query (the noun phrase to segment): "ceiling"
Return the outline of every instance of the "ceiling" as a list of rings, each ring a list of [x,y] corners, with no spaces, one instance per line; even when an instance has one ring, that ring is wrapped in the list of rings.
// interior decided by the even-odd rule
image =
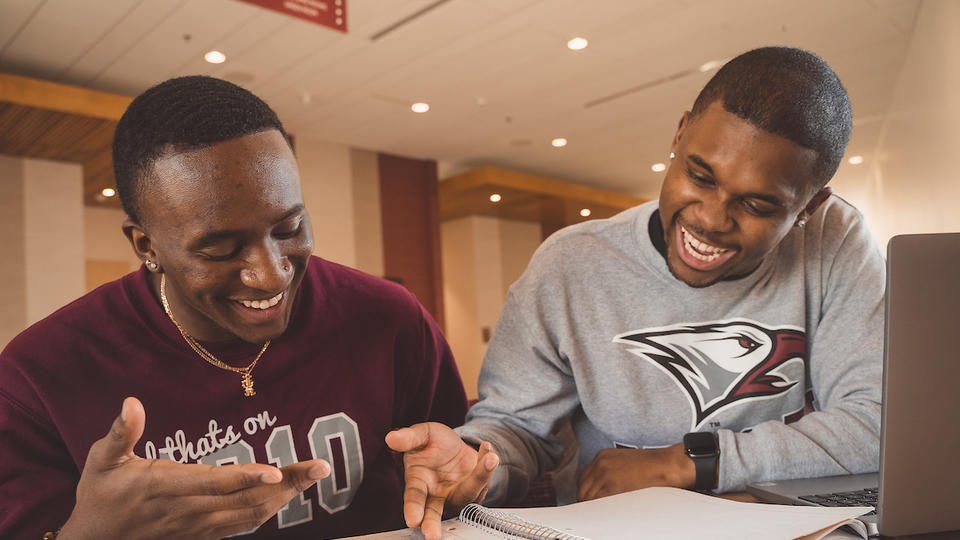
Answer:
[[[449,178],[439,184],[438,192],[440,220],[445,221],[472,215],[482,215],[514,220],[540,223],[543,238],[566,226],[592,219],[608,218],[624,210],[645,202],[645,199],[601,189],[489,166],[482,166]]]
[[[83,172],[83,198],[86,205],[120,208],[119,201],[105,197],[101,192],[106,187],[114,185],[111,145],[117,122],[129,104],[130,98],[62,85],[0,72],[0,154],[79,163]]]
[[[347,0],[347,34],[235,0],[0,0],[0,71],[130,96],[172,76],[202,73],[227,78],[267,99],[296,138],[311,138],[417,158],[439,160],[442,176],[482,165],[491,165],[647,197],[656,197],[662,173],[652,172],[651,164],[664,161],[675,124],[712,72],[698,69],[706,62],[726,59],[761,45],[790,45],[809,49],[827,60],[843,80],[852,98],[855,126],[848,153],[871,158],[909,39],[920,0]],[[207,64],[201,56],[213,48],[226,53],[226,63]],[[564,44],[575,35],[590,40],[583,51],[568,50]],[[426,114],[411,113],[409,105],[420,100],[431,104]],[[568,138],[568,146],[554,149],[549,142],[556,137]]]

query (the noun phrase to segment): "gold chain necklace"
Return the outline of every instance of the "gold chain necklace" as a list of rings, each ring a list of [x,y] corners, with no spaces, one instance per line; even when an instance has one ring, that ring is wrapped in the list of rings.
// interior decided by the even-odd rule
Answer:
[[[272,341],[267,340],[253,361],[247,366],[242,368],[231,366],[221,361],[208,351],[194,338],[188,334],[174,317],[170,309],[168,301],[165,294],[165,274],[161,274],[160,294],[163,307],[166,313],[187,343],[199,356],[212,365],[219,368],[241,374],[242,378],[241,382],[244,392],[244,396],[248,397],[256,395],[254,388],[254,382],[252,376],[252,371]]]

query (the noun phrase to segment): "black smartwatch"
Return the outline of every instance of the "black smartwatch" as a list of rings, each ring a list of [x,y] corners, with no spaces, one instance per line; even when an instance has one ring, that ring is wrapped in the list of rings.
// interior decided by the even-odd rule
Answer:
[[[717,469],[720,452],[717,434],[709,432],[692,432],[684,435],[683,442],[686,455],[693,460],[696,472],[696,479],[694,489],[699,492],[711,492],[717,484]]]

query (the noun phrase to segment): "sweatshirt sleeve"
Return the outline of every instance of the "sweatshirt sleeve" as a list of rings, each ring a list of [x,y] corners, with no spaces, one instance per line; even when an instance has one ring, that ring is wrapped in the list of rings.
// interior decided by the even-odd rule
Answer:
[[[787,424],[777,421],[764,422],[745,432],[718,431],[721,445],[718,491],[741,491],[748,482],[861,473],[876,471],[879,463],[879,446],[884,315],[885,265],[882,255],[859,214],[852,219],[843,219],[835,213],[822,213],[823,225],[806,232],[820,238],[807,238],[807,255],[816,262],[808,264],[808,356],[807,370],[809,386],[813,393],[813,409],[796,422]],[[814,244],[819,250],[811,255]]]
[[[563,456],[564,447],[556,435],[579,404],[576,387],[568,360],[561,355],[557,325],[565,324],[562,319],[566,309],[549,303],[565,296],[561,294],[538,294],[537,291],[554,287],[537,268],[548,265],[542,246],[522,278],[511,288],[484,358],[478,385],[480,401],[469,410],[466,424],[457,431],[467,441],[475,444],[490,441],[502,461],[494,475],[485,503],[495,505],[521,498],[526,494],[530,481],[556,467]]]
[[[0,539],[38,539],[47,531],[56,530],[64,523],[72,510],[79,473],[54,424],[47,418],[26,405],[14,393],[29,393],[30,385],[20,372],[11,366],[12,360],[9,352],[0,353],[0,375],[4,383],[0,386]]]
[[[408,317],[405,326],[410,329],[398,337],[396,345],[397,371],[395,394],[397,401],[395,426],[402,427],[421,422],[430,421],[443,423],[450,427],[455,427],[463,424],[467,406],[466,394],[451,350],[436,322],[411,295],[411,301],[415,304],[416,316]]]

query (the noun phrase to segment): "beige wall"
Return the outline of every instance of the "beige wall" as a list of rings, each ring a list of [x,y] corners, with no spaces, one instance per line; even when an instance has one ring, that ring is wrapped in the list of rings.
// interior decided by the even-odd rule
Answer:
[[[23,174],[24,162],[22,158],[0,155],[0,190],[4,194],[0,199],[0,249],[4,255],[0,259],[0,293],[4,299],[0,304],[0,347],[4,346],[7,342],[26,326],[26,290],[25,245],[26,239],[23,233],[24,221],[24,189]]]
[[[355,267],[373,275],[384,276],[384,256],[381,211],[378,153],[351,148],[350,155],[352,178],[354,214],[354,239],[356,259]]]
[[[446,324],[445,335],[456,359],[460,374],[465,383],[468,397],[477,398],[476,383],[485,346],[481,339],[481,323],[478,316],[476,277],[477,272],[473,244],[475,218],[464,218],[441,223],[441,254],[442,272],[444,277],[443,288],[444,313]]]
[[[84,207],[85,262],[86,274],[85,290],[90,291],[101,285],[119,278],[126,274],[139,268],[141,262],[134,254],[132,248],[122,232],[121,225],[126,216],[122,209],[88,207]]]
[[[955,163],[960,144],[960,134],[955,127],[960,124],[960,60],[960,3],[952,0],[925,0],[921,3],[904,64],[900,72],[891,103],[882,123],[875,161],[858,170],[848,165],[843,166],[834,181],[835,189],[862,210],[880,245],[884,247],[891,236],[902,233],[960,231],[960,214],[955,205],[960,196],[960,174]]]
[[[121,226],[126,216],[122,209],[84,207],[84,229],[86,250],[85,255],[88,260],[96,260],[127,263],[128,271],[136,270],[140,265],[140,261],[134,254],[132,247],[122,232]]]
[[[458,364],[469,398],[477,398],[476,384],[486,345],[483,336],[483,329],[493,330],[499,317],[509,286],[519,277],[541,240],[540,224],[514,221],[482,216],[471,216],[442,223],[441,227],[446,335]]]
[[[75,164],[32,159],[24,159],[24,227],[26,238],[26,258],[27,324],[31,324],[48,315],[66,303],[80,297],[85,291],[85,268],[83,264],[85,248],[83,225],[83,181],[82,166]]]
[[[960,2],[949,0],[925,0],[921,5],[904,66],[899,76],[891,105],[886,116],[877,153],[880,157],[873,170],[874,195],[877,201],[874,223],[876,233],[883,243],[893,234],[917,232],[960,231],[960,213],[955,202],[960,198],[960,174],[956,165],[956,158],[960,145],[960,133],[956,130],[960,122],[960,43]]]
[[[354,149],[344,145],[297,137],[295,145],[300,172],[304,201],[311,218],[315,254],[326,259],[362,270],[377,276],[383,276],[383,248],[380,215],[379,181],[376,153]]]
[[[354,211],[350,156],[350,147],[297,136],[295,144],[301,179],[304,201],[310,215],[314,242],[314,253],[326,259],[349,266],[356,265],[355,235],[352,228],[344,224],[354,224]]]
[[[0,270],[0,294],[5,298],[0,313],[0,345],[4,345],[22,329],[48,315],[63,305],[81,296],[85,291],[85,272],[82,191],[82,170],[80,165],[0,155],[0,187],[4,194],[0,208],[3,216],[0,242],[4,255]]]

